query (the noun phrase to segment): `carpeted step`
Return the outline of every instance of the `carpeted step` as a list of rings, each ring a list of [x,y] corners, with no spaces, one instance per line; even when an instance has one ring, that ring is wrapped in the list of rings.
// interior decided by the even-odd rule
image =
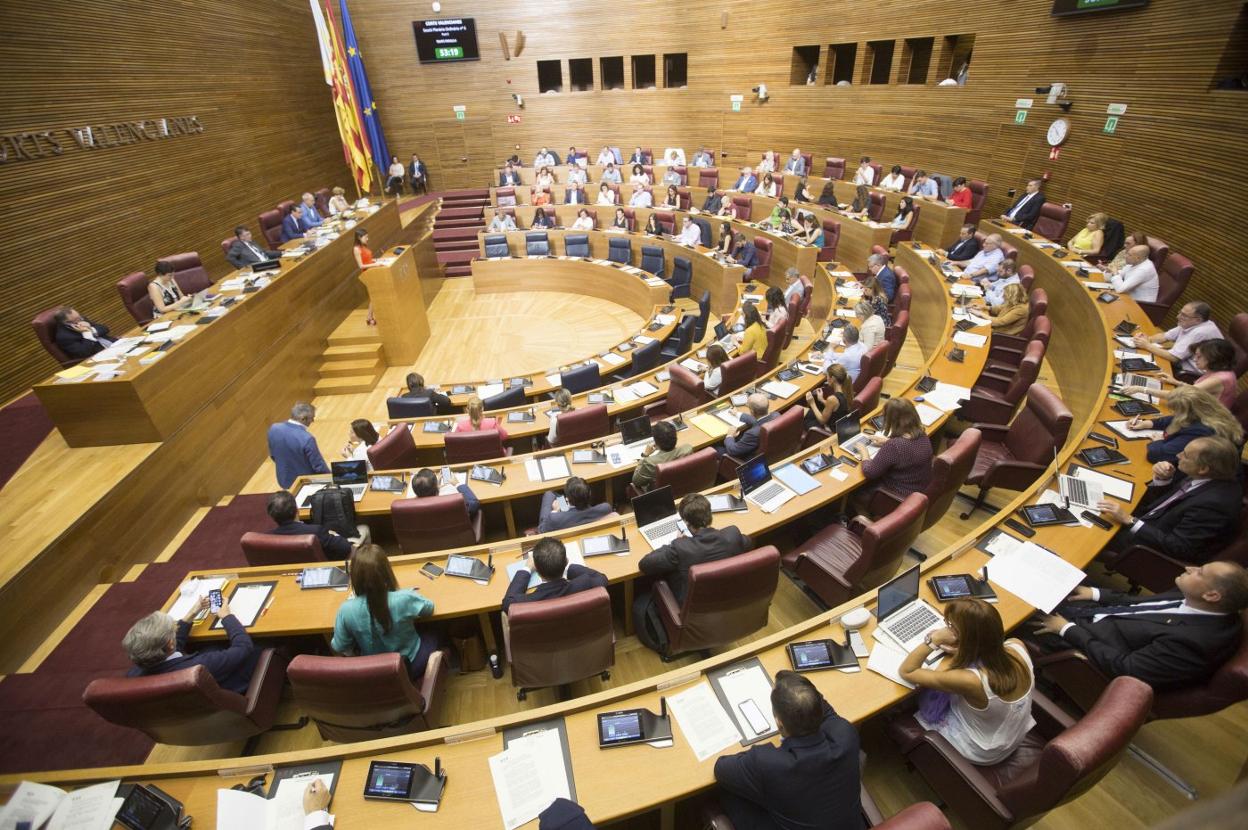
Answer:
[[[435,243],[435,251],[439,253],[446,251],[461,250],[471,250],[475,251],[479,250],[479,245],[476,239],[439,241]]]
[[[456,265],[468,263],[477,258],[480,252],[475,247],[471,250],[461,250],[441,252],[437,252],[436,256],[439,263],[446,265]]]
[[[448,278],[457,277],[467,277],[472,275],[472,268],[470,264],[468,265],[463,265],[449,266],[444,269],[444,276]]]
[[[435,229],[432,236],[435,242],[446,240],[471,240],[475,241],[477,237],[477,227],[458,227]]]

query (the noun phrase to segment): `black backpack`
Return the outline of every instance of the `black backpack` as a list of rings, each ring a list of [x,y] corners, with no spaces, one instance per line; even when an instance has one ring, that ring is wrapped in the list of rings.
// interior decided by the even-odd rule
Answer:
[[[310,498],[311,522],[333,531],[346,538],[353,538],[358,535],[353,496],[349,491],[331,483],[314,494]]]

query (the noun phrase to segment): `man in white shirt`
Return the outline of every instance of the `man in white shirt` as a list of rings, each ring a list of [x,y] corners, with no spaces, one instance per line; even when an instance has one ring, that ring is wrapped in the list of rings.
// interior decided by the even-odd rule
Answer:
[[[698,246],[701,242],[701,229],[695,225],[690,217],[686,216],[683,219],[681,231],[677,238],[678,243],[692,247]]]
[[[1033,179],[1028,181],[1024,193],[1002,217],[1026,229],[1031,229],[1039,215],[1040,210],[1046,198],[1041,190],[1042,183],[1040,179]]]
[[[680,186],[682,183],[682,178],[680,173],[676,171],[674,167],[669,166],[664,174],[662,178],[662,183],[666,185],[673,185]]]
[[[633,186],[633,192],[630,198],[630,206],[635,207],[652,207],[653,201],[652,194],[638,183]]]
[[[1017,274],[1016,263],[1012,260],[1003,258],[997,265],[995,278],[982,277],[978,282],[984,292],[984,300],[990,306],[1001,306],[1004,302],[1004,290],[1008,285],[1021,283]]]
[[[509,214],[497,212],[492,219],[488,229],[489,232],[494,233],[517,230],[514,218]]]
[[[1138,245],[1129,249],[1125,256],[1126,264],[1119,274],[1110,276],[1109,281],[1114,291],[1126,294],[1136,301],[1155,302],[1159,291],[1159,281],[1156,269],[1149,256],[1150,250],[1147,245]]]
[[[602,182],[618,185],[622,183],[621,174],[612,162],[603,170],[601,177]]]
[[[973,280],[982,277],[995,277],[999,265],[1004,258],[1004,254],[1001,248],[1002,240],[1000,234],[991,234],[985,238],[981,251],[965,264],[962,275]]]
[[[786,308],[792,296],[804,297],[805,285],[800,278],[800,272],[796,267],[791,267],[786,270],[784,277],[786,284],[784,290],[784,299]]]
[[[874,178],[875,174],[874,170],[870,165],[870,158],[865,156],[860,159],[860,163],[855,173],[853,181],[854,185],[861,185],[872,186],[874,183]]]
[[[692,166],[705,168],[714,166],[714,161],[710,153],[704,148],[699,148],[692,161]]]
[[[806,166],[804,157],[801,154],[800,148],[795,148],[792,152],[785,166],[785,173],[799,176],[806,175]]]
[[[1150,337],[1138,332],[1134,336],[1135,345],[1157,356],[1175,363],[1177,371],[1200,374],[1193,360],[1195,347],[1203,341],[1224,338],[1216,323],[1211,320],[1211,308],[1206,302],[1194,301],[1184,305],[1177,315],[1178,326]],[[1162,344],[1167,342],[1172,343],[1168,350]]]
[[[546,147],[542,147],[538,154],[534,157],[533,167],[538,168],[545,166],[554,166],[558,164],[557,158]]]
[[[824,354],[823,367],[824,371],[833,364],[838,364],[844,367],[852,382],[856,382],[860,372],[862,359],[868,350],[867,346],[861,341],[858,329],[851,325],[847,325],[841,329],[844,347],[842,352],[838,353],[829,347]]]
[[[588,180],[586,171],[579,166],[574,166],[569,169],[567,176],[567,185],[584,186]]]

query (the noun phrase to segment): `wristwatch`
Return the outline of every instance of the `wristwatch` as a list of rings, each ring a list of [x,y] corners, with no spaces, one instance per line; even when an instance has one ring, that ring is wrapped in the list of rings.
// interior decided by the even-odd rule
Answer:
[[[933,632],[929,631],[924,637],[924,642],[929,648],[933,648],[932,638]]]

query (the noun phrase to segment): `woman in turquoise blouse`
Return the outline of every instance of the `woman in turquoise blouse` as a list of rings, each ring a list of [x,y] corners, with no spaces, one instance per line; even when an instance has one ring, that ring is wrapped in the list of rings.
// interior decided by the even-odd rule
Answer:
[[[419,594],[416,589],[399,590],[396,578],[384,550],[375,544],[357,546],[349,561],[350,582],[353,595],[339,609],[335,620],[332,648],[335,653],[351,656],[363,656],[396,651],[408,659],[410,677],[415,681],[423,675],[429,658],[438,648],[437,639],[432,631],[418,629],[415,624],[418,618],[432,615],[434,608],[433,603]]]

